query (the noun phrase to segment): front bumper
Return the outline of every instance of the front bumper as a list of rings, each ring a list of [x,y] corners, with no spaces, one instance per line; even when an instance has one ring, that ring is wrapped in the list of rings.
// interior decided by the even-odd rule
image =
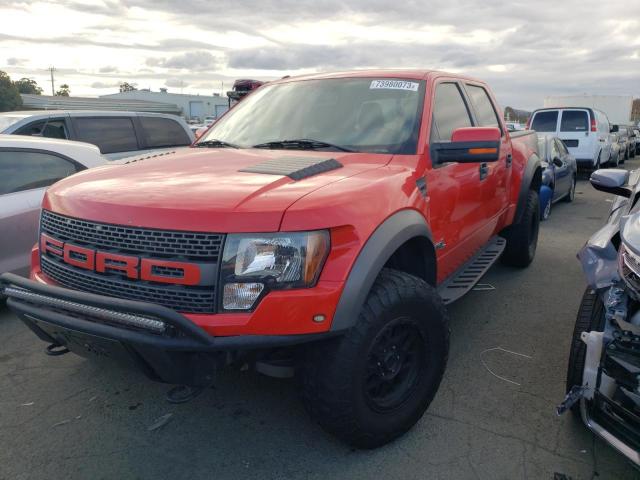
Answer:
[[[38,337],[52,345],[63,347],[82,356],[106,358],[135,365],[152,379],[167,383],[194,386],[210,385],[216,370],[238,354],[297,345],[327,338],[334,335],[330,332],[298,335],[251,335],[215,337],[176,311],[158,305],[91,294],[44,284],[6,273],[0,276],[0,291],[8,298],[7,304]]]

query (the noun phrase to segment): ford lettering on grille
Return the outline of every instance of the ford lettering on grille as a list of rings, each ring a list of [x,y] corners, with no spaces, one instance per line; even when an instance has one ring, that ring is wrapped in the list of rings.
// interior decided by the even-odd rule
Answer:
[[[91,222],[62,216],[45,210],[42,214],[40,239],[39,244],[42,271],[61,285],[78,290],[128,299],[153,302],[186,313],[216,313],[216,285],[223,235],[135,228]]]

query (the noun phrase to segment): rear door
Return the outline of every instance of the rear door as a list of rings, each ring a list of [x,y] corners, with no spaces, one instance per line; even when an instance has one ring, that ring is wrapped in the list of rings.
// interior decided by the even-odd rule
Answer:
[[[544,134],[557,134],[559,117],[559,110],[555,109],[548,110],[541,110],[534,112],[530,127],[531,129]]]
[[[572,172],[569,165],[568,160],[569,153],[561,140],[554,138],[551,142],[551,159],[554,163],[555,177],[555,186],[553,194],[553,199],[556,200],[568,191],[572,180],[571,176]]]
[[[475,126],[500,128],[502,134],[498,162],[489,162],[482,164],[481,184],[482,192],[483,211],[486,219],[487,240],[493,232],[501,214],[508,206],[509,193],[508,189],[511,169],[510,164],[512,153],[511,143],[507,136],[493,102],[484,86],[466,83],[465,88],[474,116]]]
[[[584,109],[562,109],[560,119],[560,127],[558,137],[562,139],[569,151],[578,159],[588,159],[595,160],[596,148],[599,152],[598,140],[596,131],[590,136],[590,115],[588,110]]]
[[[94,116],[90,117],[72,116],[72,122],[76,135],[75,140],[83,141],[98,146],[102,154],[108,159],[113,160],[137,154],[142,148],[139,142],[133,117],[127,116],[108,116],[102,117]]]
[[[486,223],[487,213],[481,200],[482,190],[480,175],[480,164],[476,163],[451,163],[433,164],[426,174],[429,199],[428,219],[433,232],[438,260],[438,280],[441,281],[451,274],[484,244],[481,228]],[[445,80],[434,85],[431,103],[432,107],[430,134],[430,142],[450,142],[453,131],[458,128],[473,126],[470,107],[458,82]]]

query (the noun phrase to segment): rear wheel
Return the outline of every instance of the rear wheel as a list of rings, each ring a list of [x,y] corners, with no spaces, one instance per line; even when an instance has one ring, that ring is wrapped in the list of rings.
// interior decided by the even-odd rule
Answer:
[[[602,331],[604,326],[604,309],[602,301],[595,290],[588,287],[582,298],[573,333],[567,373],[566,386],[566,393],[568,393],[574,385],[581,386],[583,383],[583,377],[586,355],[586,345],[582,342],[581,337],[582,332],[594,331]],[[579,403],[572,405],[572,411],[579,415]]]
[[[571,201],[572,203],[575,197],[576,186],[577,180],[575,175],[573,175],[571,183],[569,192],[567,194],[564,198],[565,201],[570,203]]]
[[[512,266],[522,268],[527,267],[533,260],[536,250],[539,231],[540,211],[539,201],[537,192],[530,189],[527,195],[524,213],[519,223],[512,225],[505,230],[503,234],[507,241],[506,247],[501,259],[502,263]]]
[[[422,416],[434,397],[442,378],[448,356],[449,338],[448,317],[443,303],[435,289],[419,278],[396,270],[384,269],[379,276],[369,294],[355,325],[340,338],[312,346],[305,351],[300,374],[303,403],[311,415],[324,429],[357,448],[375,448],[391,441],[409,430]]]

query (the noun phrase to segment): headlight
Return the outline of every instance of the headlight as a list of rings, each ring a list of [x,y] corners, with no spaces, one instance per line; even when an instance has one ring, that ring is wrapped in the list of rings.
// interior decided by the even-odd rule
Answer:
[[[295,288],[307,288],[315,285],[329,250],[330,243],[328,230],[321,231],[256,234],[228,234],[223,254],[221,277],[223,289],[223,309],[228,310],[250,310],[263,292],[272,289]]]
[[[640,258],[624,246],[624,244],[621,244],[618,256],[619,273],[622,278],[630,289],[633,296],[636,297],[640,296]]]

